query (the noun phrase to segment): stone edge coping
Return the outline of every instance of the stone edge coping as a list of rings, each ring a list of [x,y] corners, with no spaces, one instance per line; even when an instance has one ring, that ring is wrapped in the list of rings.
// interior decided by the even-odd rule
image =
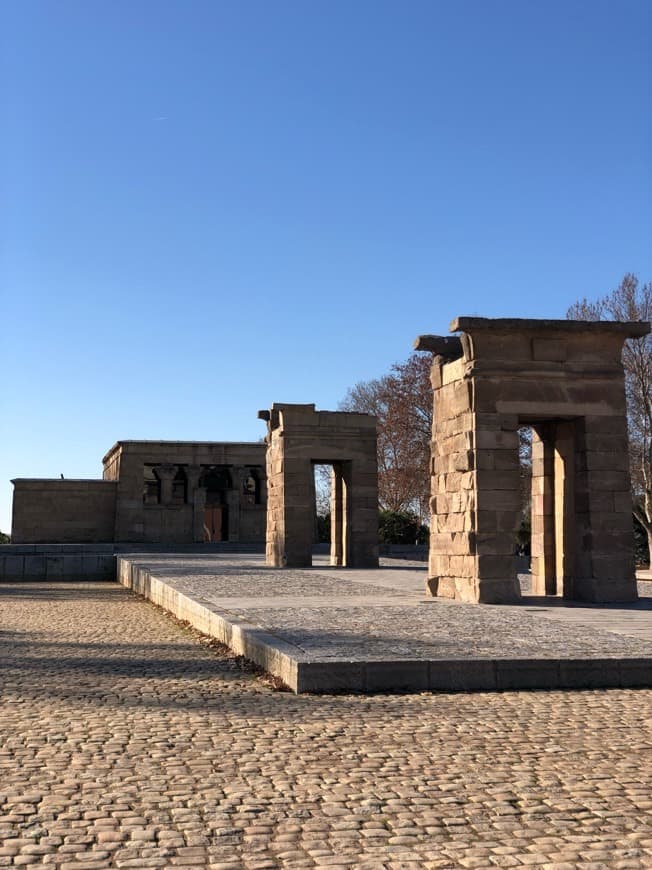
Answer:
[[[212,449],[216,447],[249,448],[258,448],[263,451],[266,449],[265,444],[258,441],[253,442],[249,441],[199,441],[177,440],[135,439],[121,439],[114,443],[110,449],[103,455],[101,462],[105,466],[110,458],[124,446],[130,446],[134,445],[141,446],[148,448],[152,445],[161,445],[165,446],[178,445],[184,446],[193,445],[200,449]]]
[[[347,659],[320,661],[300,661],[304,651],[299,647],[245,620],[220,610],[200,597],[192,598],[152,575],[150,567],[117,556],[117,582],[167,610],[205,634],[214,637],[237,654],[244,656],[282,680],[294,693],[462,691],[488,691],[542,689],[652,688],[652,657],[541,659],[480,658],[427,660],[380,660],[354,661]]]
[[[79,543],[57,544],[10,544],[0,545],[0,556],[25,555],[98,554],[113,554],[116,545],[112,543]]]
[[[112,548],[99,550],[93,546],[82,548],[78,545],[65,549],[40,548],[36,545],[10,545],[0,548],[0,582],[7,582],[74,582],[115,580],[115,556]],[[70,546],[61,544],[61,548]]]
[[[151,570],[147,565],[135,563],[125,557],[117,556],[116,581],[165,609],[181,620],[186,621],[201,632],[218,640],[238,655],[243,655],[279,678],[296,693],[298,672],[297,661],[298,647],[271,635],[262,629],[230,614],[224,614],[199,597],[192,598],[152,575]]]
[[[585,321],[558,319],[496,318],[492,318],[465,316],[460,316],[450,321],[449,332],[466,332],[476,330],[517,331],[544,331],[571,332],[575,333],[588,332],[600,334],[609,333],[621,334],[630,337],[641,337],[650,333],[651,323],[644,321]]]
[[[0,557],[32,555],[47,556],[74,555],[114,555],[118,553],[128,553],[133,556],[140,555],[150,556],[159,555],[166,557],[181,554],[185,559],[192,556],[207,557],[223,554],[264,555],[265,549],[265,542],[248,542],[218,542],[202,544],[169,544],[153,543],[149,544],[124,542],[94,543],[20,543],[0,544]]]
[[[55,483],[63,485],[70,484],[90,484],[104,486],[108,485],[117,486],[118,480],[110,480],[102,478],[72,478],[50,477],[31,478],[27,477],[17,477],[10,480],[11,484],[22,483]]]

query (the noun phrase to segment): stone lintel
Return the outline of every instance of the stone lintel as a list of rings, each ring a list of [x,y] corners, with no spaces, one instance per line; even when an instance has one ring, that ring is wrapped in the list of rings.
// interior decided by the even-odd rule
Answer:
[[[493,330],[497,332],[583,333],[606,334],[618,334],[628,338],[640,338],[650,333],[651,323],[643,321],[590,321],[558,319],[496,318],[460,316],[452,320],[449,327],[450,332],[470,332],[482,330]],[[431,349],[425,347],[416,349]],[[423,336],[427,339],[432,337]]]
[[[152,447],[161,447],[170,448],[176,446],[189,446],[203,448],[224,447],[222,446],[235,447],[241,446],[245,447],[258,446],[257,442],[245,441],[196,441],[164,439],[140,439],[136,440],[128,439],[117,441],[104,456],[102,460],[103,464],[116,453],[121,451],[124,452],[126,447],[131,454],[133,448],[144,451]]]
[[[417,351],[425,351],[452,360],[462,357],[463,352],[461,340],[458,336],[440,336],[427,334],[418,336],[414,342],[414,349]]]
[[[279,411],[290,410],[299,413],[305,413],[309,414],[315,412],[316,408],[315,403],[279,403],[273,402],[271,410],[274,411]]]
[[[305,434],[316,438],[316,429],[322,428],[328,430],[327,437],[349,437],[353,435],[361,438],[363,434],[358,430],[368,430],[370,437],[376,437],[376,417],[370,414],[346,411],[319,411],[314,404],[273,403],[270,410],[260,410],[257,414],[257,418],[268,423],[268,431],[275,430],[289,423],[294,434],[300,435]]]

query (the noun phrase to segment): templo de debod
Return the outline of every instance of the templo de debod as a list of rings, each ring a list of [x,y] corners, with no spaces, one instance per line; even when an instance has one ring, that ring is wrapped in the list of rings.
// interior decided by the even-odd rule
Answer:
[[[72,543],[119,542],[181,544],[226,541],[252,543],[265,541],[266,481],[265,460],[266,446],[262,443],[152,441],[117,441],[103,458],[103,478],[95,480],[47,479],[14,479],[12,543]]]
[[[415,349],[432,353],[433,408],[430,547],[427,590],[432,595],[476,603],[512,603],[521,597],[514,543],[523,512],[518,429],[529,426],[532,440],[531,526],[533,594],[596,602],[627,601],[637,597],[633,558],[632,508],[622,347],[625,340],[650,333],[650,323],[460,317],[451,322],[450,336],[421,335]],[[266,443],[120,441],[104,456],[102,480],[14,479],[12,544],[120,542],[156,544],[265,543],[269,567],[310,567],[314,538],[315,464],[331,464],[331,565],[373,568],[378,564],[378,528],[376,418],[370,415],[316,410],[314,405],[277,403],[258,415],[267,423]]]

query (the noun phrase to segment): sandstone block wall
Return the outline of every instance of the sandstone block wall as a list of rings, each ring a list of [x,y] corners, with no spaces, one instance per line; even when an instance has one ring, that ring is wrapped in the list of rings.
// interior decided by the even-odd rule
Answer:
[[[516,576],[515,539],[521,516],[518,426],[529,425],[533,431],[532,523],[533,591],[589,601],[621,601],[636,598],[632,546],[632,526],[624,383],[621,353],[624,338],[646,334],[650,324],[457,318],[450,330],[463,333],[458,337],[422,336],[416,348],[433,352],[432,380],[434,392],[432,456],[429,588],[433,594],[474,602],[510,602],[520,597]]]
[[[112,543],[69,544],[12,544],[0,546],[0,581],[76,581],[115,580],[115,564],[114,547]]]
[[[12,544],[45,543],[83,543],[110,542],[114,540],[115,515],[117,486],[115,482],[102,480],[14,479],[14,489],[12,525]]]

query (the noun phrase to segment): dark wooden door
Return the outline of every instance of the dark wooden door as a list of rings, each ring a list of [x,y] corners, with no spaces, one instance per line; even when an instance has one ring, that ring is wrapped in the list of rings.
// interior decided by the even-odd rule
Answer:
[[[225,528],[226,524],[226,507],[222,505],[208,505],[205,507],[204,520],[204,534],[205,540],[209,542],[226,540]]]

